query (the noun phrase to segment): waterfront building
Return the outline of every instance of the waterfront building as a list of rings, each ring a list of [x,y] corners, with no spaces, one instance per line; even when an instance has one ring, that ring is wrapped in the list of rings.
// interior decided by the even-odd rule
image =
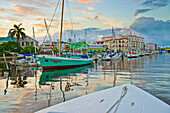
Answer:
[[[35,41],[36,48],[37,47],[38,49],[38,44],[40,43],[36,40],[35,40],[34,39],[28,36],[27,36],[23,39],[20,38],[19,42],[21,47],[24,49],[25,47],[30,45],[34,46],[34,41]],[[0,37],[0,43],[5,43],[9,41],[17,41],[17,38],[13,38],[13,39],[10,37]]]
[[[23,49],[27,46],[31,46],[29,45],[34,46],[34,41],[35,43],[36,48],[38,48],[38,43],[40,43],[36,40],[28,36],[24,37],[26,38],[20,40],[20,45]]]
[[[158,50],[157,49],[157,44],[151,43],[146,43],[145,46],[145,50],[154,51]]]
[[[144,49],[144,38],[143,37],[139,37],[135,35],[124,35],[122,36],[128,38],[128,45],[129,51],[133,50],[134,51],[143,51]]]
[[[94,45],[99,45],[107,48],[108,51],[122,51],[122,52],[134,50],[132,51],[139,51],[144,50],[144,39],[143,37],[139,37],[135,35],[128,35],[116,34],[113,38],[113,36],[102,37],[102,41],[93,42]]]
[[[42,45],[42,49],[45,53],[46,52],[52,51],[51,46],[53,43],[54,47],[60,48],[59,47],[59,42],[57,41],[58,42],[55,41],[51,42],[49,40],[45,41]]]
[[[170,48],[166,48],[165,51],[168,53],[170,53]]]
[[[88,50],[88,52],[102,52],[106,51],[106,47],[105,47],[98,45],[91,45],[87,48]]]

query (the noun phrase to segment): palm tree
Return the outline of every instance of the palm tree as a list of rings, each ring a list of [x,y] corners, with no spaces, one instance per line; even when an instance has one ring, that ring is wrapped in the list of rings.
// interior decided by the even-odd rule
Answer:
[[[26,36],[26,34],[22,31],[26,29],[25,28],[21,28],[19,27],[23,24],[21,23],[17,26],[18,25],[14,24],[14,29],[10,29],[9,32],[11,34],[9,34],[13,40],[14,37],[18,38],[17,39],[18,44],[19,42],[19,40],[21,36],[23,40]]]

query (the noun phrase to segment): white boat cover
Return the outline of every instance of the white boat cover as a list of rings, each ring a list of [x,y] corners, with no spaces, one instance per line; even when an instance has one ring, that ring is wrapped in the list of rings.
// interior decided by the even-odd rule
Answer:
[[[162,101],[143,90],[133,85],[129,84],[125,85],[119,86],[112,88],[111,88],[80,97],[64,102],[36,112],[37,113],[67,113],[65,112],[74,113],[170,113],[170,106]]]

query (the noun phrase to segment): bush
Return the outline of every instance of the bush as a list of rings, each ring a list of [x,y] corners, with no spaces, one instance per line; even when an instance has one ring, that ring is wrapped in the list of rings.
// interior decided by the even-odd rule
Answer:
[[[24,49],[16,42],[14,41],[9,41],[6,43],[2,43],[0,46],[0,52],[7,51],[18,52]]]
[[[12,54],[5,52],[0,52],[0,57],[3,57],[3,54],[5,54],[5,56],[14,56]]]
[[[29,53],[35,53],[35,47],[30,45],[31,46],[26,46],[24,49],[24,53],[28,54]],[[36,47],[36,52],[40,52],[39,51]]]

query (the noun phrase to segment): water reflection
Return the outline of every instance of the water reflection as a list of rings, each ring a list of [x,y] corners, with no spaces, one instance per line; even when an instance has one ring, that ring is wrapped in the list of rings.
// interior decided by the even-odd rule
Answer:
[[[113,61],[97,62],[97,64],[87,66],[73,69],[62,70],[58,70],[47,72],[42,72],[42,68],[24,67],[16,67],[18,68],[11,67],[10,71],[2,70],[0,73],[0,112],[20,112],[24,111],[33,112],[46,107],[74,98],[94,92],[113,87],[125,84],[133,84],[147,91],[157,97],[168,103],[169,103],[170,99],[170,91],[169,89],[170,85],[169,80],[170,82],[170,69],[169,71],[170,65],[170,54],[168,55],[154,55],[136,58],[137,59],[129,59],[125,58],[117,61]]]
[[[62,93],[63,97],[63,102],[66,101],[65,94],[65,92],[73,91],[74,89],[70,87],[77,86],[82,86],[81,84],[77,83],[77,77],[76,73],[88,73],[88,71],[86,72],[85,68],[91,68],[95,66],[93,65],[89,65],[87,66],[77,68],[62,70],[58,70],[52,71],[42,72],[41,76],[40,77],[39,84],[41,88],[45,85],[49,86],[50,90],[50,92],[48,93],[46,93],[48,97],[49,96],[48,102],[48,106],[52,105],[51,104],[51,90],[55,90],[54,87],[55,87],[54,84],[55,82],[59,82],[60,84],[59,83],[59,88]],[[84,82],[87,82],[86,88],[87,86],[88,88],[88,74],[87,76],[87,80]],[[72,76],[76,77],[75,78],[75,82],[73,82],[73,80]],[[69,83],[71,83],[72,81],[72,84]],[[64,86],[64,91],[63,89]]]

